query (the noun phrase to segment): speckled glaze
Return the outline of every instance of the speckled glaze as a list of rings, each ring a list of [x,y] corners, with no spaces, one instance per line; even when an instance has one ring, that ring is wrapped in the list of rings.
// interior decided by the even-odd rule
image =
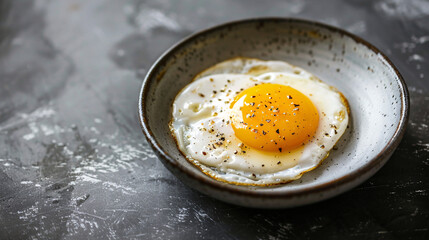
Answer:
[[[187,38],[169,50],[156,62],[148,73],[142,85],[139,104],[140,119],[143,131],[158,157],[168,169],[189,186],[217,199],[238,205],[261,208],[281,208],[299,206],[323,200],[347,191],[366,180],[378,171],[390,157],[402,138],[408,118],[409,100],[407,89],[401,76],[389,59],[377,49],[360,38],[337,28],[318,23],[295,19],[273,18],[263,18],[233,22],[202,31]],[[325,82],[339,89],[349,101],[351,113],[350,126],[337,145],[338,149],[333,151],[320,167],[306,174],[300,179],[293,182],[275,187],[259,187],[237,186],[216,181],[202,173],[184,158],[177,148],[168,126],[171,114],[171,105],[178,92],[199,72],[219,62],[237,56],[257,58],[268,60],[283,60],[303,68],[317,76]]]

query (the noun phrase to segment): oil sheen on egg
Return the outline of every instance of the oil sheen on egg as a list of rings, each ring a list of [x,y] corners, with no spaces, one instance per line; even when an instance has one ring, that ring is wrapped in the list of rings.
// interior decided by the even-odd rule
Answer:
[[[316,168],[328,155],[330,151],[346,130],[348,123],[348,104],[344,96],[334,88],[324,83],[310,73],[282,61],[266,61],[244,58],[235,58],[220,63],[202,72],[178,94],[173,104],[170,128],[180,150],[187,159],[208,175],[218,180],[234,184],[264,186],[288,182],[300,178],[302,174]]]

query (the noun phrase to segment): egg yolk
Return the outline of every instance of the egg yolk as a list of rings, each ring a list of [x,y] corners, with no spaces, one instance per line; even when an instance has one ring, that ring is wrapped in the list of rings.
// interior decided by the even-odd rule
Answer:
[[[309,98],[297,90],[291,87],[279,84],[265,83],[246,89],[236,96],[230,106],[231,109],[235,109],[231,118],[232,126],[236,136],[245,144],[254,148],[265,151],[278,151],[280,152],[293,149],[305,144],[313,137],[318,127],[319,119],[318,111]]]

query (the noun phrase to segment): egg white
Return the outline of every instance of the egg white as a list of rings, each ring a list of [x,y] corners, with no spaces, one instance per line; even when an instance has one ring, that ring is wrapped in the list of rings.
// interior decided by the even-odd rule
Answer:
[[[172,118],[170,128],[177,141],[180,151],[193,163],[205,173],[219,180],[235,184],[268,185],[287,182],[300,178],[302,174],[315,168],[328,156],[329,152],[345,131],[348,123],[348,107],[345,98],[334,88],[322,82],[318,78],[302,69],[281,61],[264,61],[255,59],[238,58],[222,62],[202,72],[178,94],[173,104]],[[235,135],[230,122],[231,111],[230,104],[236,95],[243,90],[263,83],[270,83],[286,85],[296,89],[308,97],[319,111],[319,125],[313,138],[304,146],[291,151],[275,152],[267,152],[251,148],[242,143]]]

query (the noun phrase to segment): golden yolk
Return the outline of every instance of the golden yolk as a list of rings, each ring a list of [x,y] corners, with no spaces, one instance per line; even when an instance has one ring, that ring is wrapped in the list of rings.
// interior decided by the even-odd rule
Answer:
[[[293,149],[303,145],[311,139],[318,127],[319,119],[318,111],[309,98],[295,89],[285,85],[266,83],[268,84],[262,84],[246,89],[236,96],[230,107],[236,109],[232,118],[232,126],[236,136],[245,144],[256,149],[267,151],[278,151],[280,152]]]

